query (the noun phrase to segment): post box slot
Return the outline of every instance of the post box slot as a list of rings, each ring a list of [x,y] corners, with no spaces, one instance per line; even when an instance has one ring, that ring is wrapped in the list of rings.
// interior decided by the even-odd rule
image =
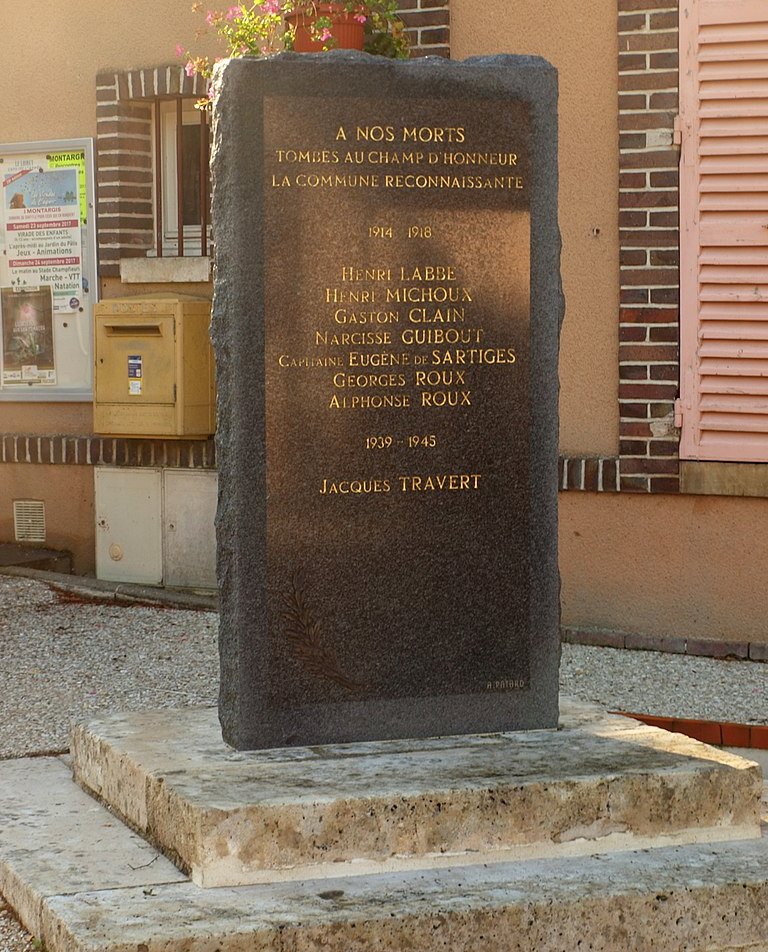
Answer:
[[[133,337],[137,336],[148,337],[161,337],[163,333],[162,325],[158,324],[103,324],[104,327],[107,332],[107,336]]]

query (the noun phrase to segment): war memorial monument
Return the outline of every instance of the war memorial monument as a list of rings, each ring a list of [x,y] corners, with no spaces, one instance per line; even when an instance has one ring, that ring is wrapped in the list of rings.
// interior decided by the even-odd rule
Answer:
[[[50,952],[571,952],[768,950],[768,853],[760,829],[761,772],[755,764],[687,738],[558,699],[557,446],[558,346],[563,307],[559,274],[556,71],[541,58],[501,56],[457,63],[431,59],[401,63],[337,52],[227,62],[218,73],[213,157],[216,270],[213,331],[218,373],[219,555],[221,684],[219,709],[114,714],[74,729],[70,764],[52,756],[0,763],[0,890]]]

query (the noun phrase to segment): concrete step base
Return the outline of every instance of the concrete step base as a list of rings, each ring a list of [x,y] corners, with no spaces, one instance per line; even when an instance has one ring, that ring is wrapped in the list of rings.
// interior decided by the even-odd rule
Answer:
[[[759,836],[760,768],[749,762],[685,737],[586,707],[564,704],[560,730],[383,742],[239,753],[223,744],[215,710],[112,715],[74,730],[72,750],[75,778],[187,870],[197,885],[211,887],[401,870],[419,867],[574,855]]]
[[[594,952],[726,952],[768,952],[768,839],[668,847],[586,856],[433,868],[370,875],[203,889],[185,880],[178,871],[72,783],[66,764],[56,758],[0,762],[0,890],[50,952],[281,952],[405,952],[567,952],[590,949]]]

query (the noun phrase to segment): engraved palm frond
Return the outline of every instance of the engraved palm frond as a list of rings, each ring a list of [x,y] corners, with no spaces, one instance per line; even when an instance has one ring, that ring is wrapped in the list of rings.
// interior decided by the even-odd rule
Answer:
[[[321,626],[307,605],[298,576],[293,575],[290,590],[282,595],[284,610],[282,614],[284,632],[292,656],[298,661],[313,675],[327,679],[354,693],[359,693],[365,689],[365,685],[346,676],[339,666],[333,651],[323,643]]]

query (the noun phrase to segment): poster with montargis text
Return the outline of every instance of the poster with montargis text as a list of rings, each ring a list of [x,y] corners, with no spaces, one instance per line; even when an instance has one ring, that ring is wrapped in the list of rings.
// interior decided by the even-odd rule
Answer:
[[[37,156],[38,164],[31,164],[31,156],[19,156],[3,162],[1,171],[2,199],[0,206],[3,214],[0,262],[0,286],[16,289],[46,287],[52,288],[54,313],[71,313],[80,310],[82,294],[82,253],[80,184],[78,167],[58,168],[50,156]]]

